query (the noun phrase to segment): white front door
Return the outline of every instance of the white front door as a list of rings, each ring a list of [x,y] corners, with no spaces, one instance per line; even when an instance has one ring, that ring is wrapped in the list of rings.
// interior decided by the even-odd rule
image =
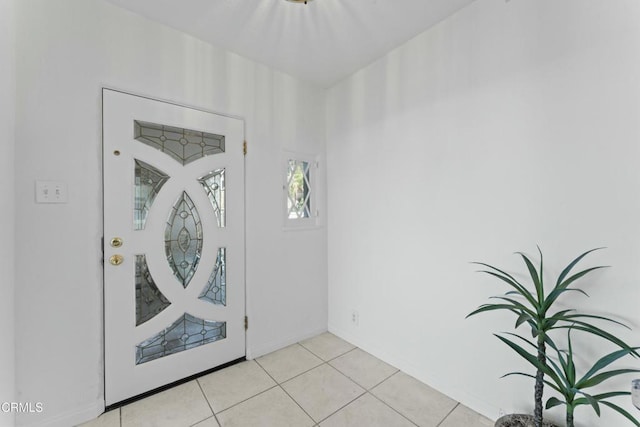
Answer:
[[[110,405],[245,356],[244,221],[244,180],[243,125],[241,120],[105,89],[103,93],[104,226],[105,404]]]

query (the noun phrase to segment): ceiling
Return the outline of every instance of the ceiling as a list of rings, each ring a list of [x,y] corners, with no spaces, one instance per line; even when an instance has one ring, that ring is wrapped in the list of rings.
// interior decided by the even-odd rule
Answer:
[[[314,0],[306,5],[277,0],[107,0],[112,3],[201,39],[214,45],[321,86],[328,87],[349,75],[469,4],[475,0]]]

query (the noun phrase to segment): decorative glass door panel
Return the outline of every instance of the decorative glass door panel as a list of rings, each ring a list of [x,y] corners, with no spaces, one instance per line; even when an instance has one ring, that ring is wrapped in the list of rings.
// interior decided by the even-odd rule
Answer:
[[[105,281],[105,401],[110,405],[245,356],[244,305],[244,164],[242,151],[243,125],[240,120],[104,89],[103,101]]]

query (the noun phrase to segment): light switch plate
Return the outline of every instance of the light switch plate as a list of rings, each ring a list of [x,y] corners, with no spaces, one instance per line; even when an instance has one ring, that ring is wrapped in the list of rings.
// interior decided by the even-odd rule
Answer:
[[[35,186],[36,203],[55,203],[59,204],[63,203],[67,203],[68,199],[67,193],[67,184],[60,181],[36,181]]]

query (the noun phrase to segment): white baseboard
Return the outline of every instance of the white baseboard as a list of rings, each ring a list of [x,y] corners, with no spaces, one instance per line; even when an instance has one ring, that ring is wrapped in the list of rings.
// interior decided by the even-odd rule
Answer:
[[[22,421],[18,420],[18,426],[31,427],[65,427],[76,426],[96,418],[105,411],[105,404],[104,400],[98,400],[81,409],[70,411],[37,421],[33,423],[28,423],[28,420],[24,419]]]

